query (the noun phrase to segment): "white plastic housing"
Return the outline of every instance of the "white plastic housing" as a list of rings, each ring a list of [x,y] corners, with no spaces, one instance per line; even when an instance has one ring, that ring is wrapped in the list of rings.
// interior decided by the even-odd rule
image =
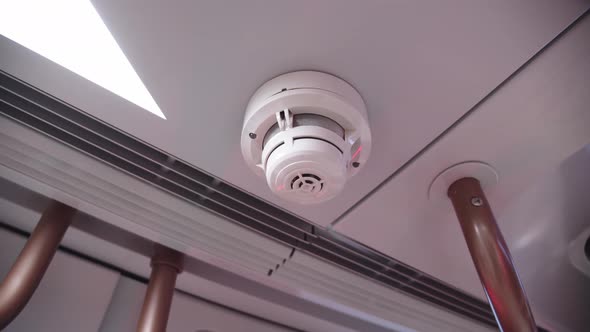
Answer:
[[[246,111],[241,141],[242,153],[249,167],[260,176],[264,176],[270,189],[284,199],[305,204],[322,202],[336,196],[343,188],[348,178],[357,173],[367,161],[371,148],[371,137],[365,105],[359,93],[346,82],[334,76],[318,72],[302,71],[281,75],[262,85],[251,98]]]

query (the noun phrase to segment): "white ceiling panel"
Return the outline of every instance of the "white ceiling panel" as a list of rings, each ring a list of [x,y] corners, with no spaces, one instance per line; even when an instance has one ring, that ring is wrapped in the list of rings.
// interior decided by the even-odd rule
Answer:
[[[555,171],[543,177],[498,214],[506,240],[510,245],[511,253],[538,323],[552,331],[584,331],[590,324],[590,316],[587,311],[590,306],[590,277],[575,267],[570,258],[573,253],[583,257],[582,264],[590,268],[590,261],[585,259],[583,247],[576,248],[571,244],[580,234],[585,241],[590,235],[590,209],[587,192],[590,185],[590,145],[587,146],[568,159]]]
[[[211,2],[119,1],[93,1],[100,15],[167,118],[161,119],[46,60],[5,38],[0,37],[0,68],[174,155],[319,224],[327,225],[389,176],[461,116],[580,15],[589,5],[584,1],[503,1],[491,3],[482,1],[396,1],[328,1],[288,2],[256,1]],[[340,76],[357,88],[367,103],[373,134],[373,153],[365,169],[349,183],[346,191],[331,202],[314,207],[289,205],[272,196],[263,180],[254,176],[242,160],[239,144],[242,118],[248,99],[258,86],[276,75],[300,69],[320,70]]]
[[[528,187],[548,176],[556,176],[553,172],[569,157],[590,143],[590,121],[588,85],[590,74],[590,18],[586,17],[514,77],[425,153],[335,225],[335,229],[378,250],[483,298],[483,293],[459,226],[449,201],[429,201],[427,197],[429,185],[439,172],[452,165],[467,160],[479,160],[492,165],[499,173],[499,183],[486,190],[488,196],[501,228],[506,231],[506,238],[510,249],[530,253],[525,244],[544,230],[533,210],[544,206],[547,200],[540,199],[536,205],[524,205],[518,213],[505,214]],[[521,259],[517,268],[528,268],[537,264]],[[535,259],[543,261],[547,252],[538,250]],[[510,216],[516,216],[517,220],[511,220]],[[553,198],[557,194],[550,192]]]

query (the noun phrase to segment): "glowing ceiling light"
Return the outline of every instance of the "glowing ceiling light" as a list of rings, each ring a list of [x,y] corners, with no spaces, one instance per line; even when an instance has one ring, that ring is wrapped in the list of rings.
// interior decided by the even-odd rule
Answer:
[[[22,0],[4,1],[0,0],[0,34],[16,42],[83,77],[158,116],[166,118],[131,65],[93,6],[89,0]]]

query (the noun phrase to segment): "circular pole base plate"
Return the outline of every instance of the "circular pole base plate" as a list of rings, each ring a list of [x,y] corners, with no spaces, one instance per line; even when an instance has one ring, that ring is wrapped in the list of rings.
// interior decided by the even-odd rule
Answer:
[[[480,181],[482,188],[486,189],[492,186],[498,182],[499,178],[497,171],[491,165],[477,161],[466,161],[452,166],[439,173],[431,183],[428,190],[428,199],[432,201],[445,201],[449,199],[447,193],[449,187],[456,181],[462,178],[470,177],[475,178]]]

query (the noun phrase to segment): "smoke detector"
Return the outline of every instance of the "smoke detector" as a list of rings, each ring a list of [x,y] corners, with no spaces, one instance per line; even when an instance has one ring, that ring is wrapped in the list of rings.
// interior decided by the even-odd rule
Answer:
[[[265,179],[271,191],[284,199],[304,204],[318,203],[332,198],[342,191],[348,178],[357,173],[367,161],[371,148],[371,137],[365,105],[359,93],[345,81],[328,74],[310,71],[301,71],[281,75],[269,81],[260,87],[251,98],[246,110],[241,139],[242,154],[246,162],[254,172]]]

